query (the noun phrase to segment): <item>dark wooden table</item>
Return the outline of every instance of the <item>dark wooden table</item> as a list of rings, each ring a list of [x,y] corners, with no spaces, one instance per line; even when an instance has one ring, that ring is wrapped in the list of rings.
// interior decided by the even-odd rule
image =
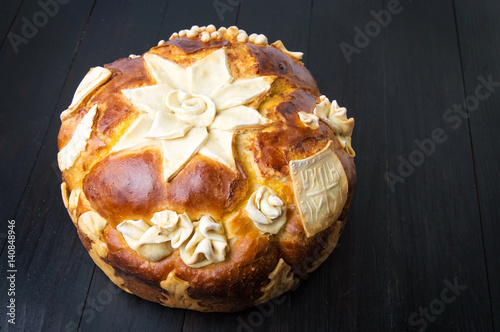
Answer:
[[[0,156],[1,162],[0,221],[0,284],[1,330],[48,331],[151,331],[415,331],[500,331],[500,166],[500,1],[488,0],[336,0],[254,1],[248,0],[150,1],[2,0],[0,7]],[[70,102],[74,90],[88,69],[134,53],[140,54],[179,29],[212,23],[219,26],[237,25],[249,32],[265,33],[271,42],[281,38],[288,49],[305,52],[304,62],[316,78],[321,92],[348,108],[348,114],[357,119],[353,139],[356,156],[358,184],[345,230],[332,256],[299,287],[273,303],[234,314],[208,314],[162,307],[118,290],[93,263],[79,240],[61,200],[56,140],[60,124],[59,115]],[[15,233],[15,267],[9,267],[9,220]],[[8,312],[11,299],[15,299],[15,325],[9,324]]]

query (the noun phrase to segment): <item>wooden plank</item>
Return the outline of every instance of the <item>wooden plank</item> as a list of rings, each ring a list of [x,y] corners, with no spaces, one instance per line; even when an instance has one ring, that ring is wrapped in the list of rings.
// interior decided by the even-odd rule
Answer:
[[[472,1],[455,1],[456,18],[458,27],[460,48],[465,85],[465,95],[469,96],[468,119],[472,141],[476,180],[480,211],[488,276],[488,283],[490,290],[491,310],[495,328],[500,329],[500,286],[497,281],[500,280],[500,243],[497,239],[500,229],[498,218],[500,214],[500,208],[497,201],[500,196],[500,163],[498,151],[494,145],[500,141],[500,134],[497,127],[500,122],[500,66],[498,59],[500,52],[500,23],[498,19],[500,12],[500,3],[496,1],[484,1],[480,3]],[[483,77],[487,82],[489,75],[496,84],[489,89],[484,87],[477,91],[485,97],[475,94],[478,86],[484,85],[478,77]],[[479,105],[475,106],[475,97],[479,101]],[[463,127],[467,121],[463,119]]]
[[[311,1],[266,1],[261,0],[249,2],[241,1],[236,24],[240,29],[244,29],[248,34],[255,33],[261,33],[267,35],[270,44],[280,38],[287,48],[293,51],[300,51],[307,52],[311,4]],[[278,303],[271,302],[256,308],[252,308],[240,313],[206,315],[194,312],[187,312],[183,331],[198,331],[202,330],[219,331],[264,331],[291,330],[288,325],[284,324],[283,317],[287,317],[286,302]],[[233,22],[225,26],[235,24]],[[287,300],[288,296],[283,297]]]
[[[325,330],[325,319],[317,319],[322,316],[323,302],[320,293],[325,292],[321,287],[321,280],[326,266],[322,267],[306,280],[301,280],[300,285],[282,296],[240,313],[235,314],[230,317],[232,325],[239,331],[294,331],[299,330],[320,331]],[[311,20],[313,1],[275,1],[271,2],[260,1],[256,3],[242,3],[238,19],[238,26],[244,29],[249,33],[264,33],[270,43],[280,39],[290,51],[299,51],[304,53],[303,62],[307,65],[314,61],[315,53],[309,49],[311,29],[315,26]],[[312,73],[317,78],[318,73]],[[315,313],[310,315],[305,313]]]
[[[112,305],[105,307],[100,315],[88,324],[82,323],[80,327],[82,331],[92,331],[103,326],[113,329],[113,325],[118,326],[125,326],[132,330],[148,330],[147,326],[170,331],[181,330],[185,315],[195,320],[207,315],[197,312],[166,308],[154,303],[150,303],[136,297],[125,294],[117,294],[116,299]],[[211,24],[219,26],[233,26],[236,20],[237,9],[223,13],[223,20],[219,20],[219,14],[211,1],[194,1],[188,2],[177,0],[170,0],[167,5],[157,39],[168,39],[172,33],[196,25],[201,26]],[[95,278],[88,296],[96,296],[110,285],[101,271],[96,271]],[[161,25],[157,22],[153,22],[149,32],[157,30]]]
[[[80,326],[82,331],[92,331],[103,326],[112,329],[117,326],[125,326],[132,330],[148,330],[148,326],[170,331],[180,330],[186,314],[201,317],[201,313],[176,309],[169,309],[156,304],[147,302],[131,295],[118,293],[112,305],[106,306],[98,316],[88,324],[83,320]],[[207,25],[213,23],[217,25],[234,25],[237,9],[224,15],[224,20],[217,24],[219,17],[211,2],[201,1],[197,2],[169,1],[163,17],[163,21],[157,39],[168,39],[172,33],[181,29],[189,28],[193,25]],[[99,293],[106,289],[110,283],[101,271],[96,271],[94,280],[88,296],[97,297]],[[148,31],[154,31],[161,25],[157,22]]]
[[[161,37],[158,39],[168,39],[172,33],[184,29],[188,29],[194,25],[200,26],[213,24],[218,28],[222,26],[228,27],[236,24],[236,19],[238,11],[238,2],[224,0],[216,1],[196,1],[170,0],[168,4],[161,30]],[[216,327],[227,327],[224,321],[230,316],[219,314],[208,314],[186,310],[183,328],[183,331],[218,330]],[[159,322],[157,326],[170,331],[169,327],[170,325],[167,321]],[[178,315],[181,310],[169,309],[162,309],[168,311],[174,311]]]
[[[388,188],[383,185],[388,152],[386,144],[386,117],[384,99],[384,36],[379,35],[371,39],[369,44],[360,49],[359,53],[350,54],[344,49],[357,46],[357,28],[363,29],[367,23],[373,20],[369,10],[379,11],[384,8],[383,0],[367,3],[367,1],[314,1],[311,23],[310,44],[308,67],[315,76],[321,92],[348,109],[348,116],[354,117],[356,122],[353,135],[353,146],[356,152],[357,184],[346,227],[333,254],[315,274],[296,292],[299,297],[291,299],[291,307],[297,306],[287,326],[296,325],[305,328],[310,325],[319,330],[360,331],[392,331],[394,318],[391,314],[390,292],[388,285],[391,278],[390,245],[387,203]],[[300,309],[309,311],[311,315],[300,315]]]
[[[492,324],[479,214],[476,202],[473,162],[467,125],[454,129],[444,118],[446,111],[464,100],[463,84],[452,1],[415,1],[402,3],[401,11],[383,31],[385,39],[385,98],[387,117],[387,146],[389,153],[388,170],[402,177],[404,182],[393,182],[394,190],[389,193],[389,208],[388,229],[390,252],[390,278],[387,282],[389,304],[386,310],[394,317],[391,328],[398,331],[415,329],[483,331],[492,329]]]
[[[134,295],[129,294],[123,291],[112,283],[109,278],[97,267],[92,279],[92,283],[86,301],[82,317],[79,326],[79,331],[113,331],[117,330],[140,331],[152,331],[156,330],[167,331],[181,331],[186,312],[182,309],[167,308],[155,303],[146,301]]]
[[[0,67],[2,79],[0,83],[0,98],[3,102],[2,106],[5,111],[1,113],[0,130],[0,151],[8,162],[1,162],[0,167],[0,174],[2,174],[2,185],[5,189],[0,192],[0,209],[6,218],[14,218],[17,209],[50,121],[68,70],[71,65],[74,52],[93,3],[76,3],[71,6],[61,6],[57,15],[51,17],[46,25],[39,29],[38,33],[25,44],[19,45],[19,51],[17,55],[11,45],[4,44],[0,51]],[[22,17],[28,17],[39,10],[37,2],[26,2],[21,9],[10,31],[21,31],[23,26]]]
[[[6,1],[1,4],[0,19],[0,39],[1,43],[0,48],[4,44],[8,44],[8,47],[11,47],[11,43],[7,36],[9,29],[11,25],[14,21],[19,10],[24,0],[13,0],[11,1]],[[22,36],[22,32],[18,30],[17,34]],[[15,37],[11,35],[11,38],[14,39]]]
[[[144,3],[134,1],[120,2],[112,2],[100,1],[95,5],[85,36],[82,40],[76,58],[63,94],[61,109],[71,100],[71,95],[81,78],[91,66],[100,65],[111,62],[118,58],[127,56],[131,53],[141,54],[157,43],[157,38],[167,3],[160,1]],[[114,330],[118,328],[134,330],[148,330],[154,326],[168,326],[171,331],[181,330],[185,312],[181,310],[170,310],[159,305],[153,304],[121,291],[115,293],[116,288],[96,266],[91,285],[82,309],[82,318],[79,324],[79,331]],[[80,306],[82,298],[73,300],[72,307]],[[84,252],[84,259],[92,263],[90,257]],[[104,36],[103,31],[107,32]]]
[[[16,279],[15,283],[16,325],[10,325],[6,322],[9,317],[4,314],[0,321],[0,328],[7,331],[7,327],[32,331],[65,331],[67,327],[78,324],[94,267],[78,238],[75,228],[68,217],[67,211],[61,203],[60,180],[51,166],[57,151],[56,141],[59,125],[57,119],[51,125],[40,153],[16,216]],[[8,290],[4,267],[1,272],[0,288]],[[8,303],[7,292],[2,292],[0,298],[3,303]],[[7,250],[3,250],[0,260],[7,262]]]
[[[107,319],[115,317],[120,322],[120,316],[130,318],[130,309],[122,311],[120,305],[130,302],[118,302],[105,307],[107,311],[103,313],[93,307],[92,299],[99,299],[102,294],[98,281],[87,294],[95,266],[78,239],[75,231],[61,203],[59,188],[60,183],[51,168],[51,164],[57,152],[55,141],[60,123],[57,115],[52,120],[47,142],[40,154],[30,182],[16,218],[25,226],[21,231],[26,238],[19,238],[18,247],[23,249],[18,258],[23,264],[23,270],[19,274],[18,284],[31,286],[19,290],[20,305],[19,310],[23,324],[33,330],[71,330],[77,327],[81,318],[86,318],[83,322],[95,330],[95,325],[104,319],[101,314]],[[137,3],[104,4],[97,5],[81,45],[57,108],[56,115],[67,106],[77,85],[90,66],[109,62],[120,56],[127,56],[131,50],[146,50],[155,38],[149,33],[154,27],[157,31],[161,21],[165,3],[159,2],[148,6]],[[88,312],[95,314],[93,319],[87,323]],[[62,214],[57,219],[52,215],[57,211]],[[140,316],[148,320],[148,310]],[[102,38],[104,31],[109,31],[108,38]],[[51,299],[64,299],[53,304]],[[46,202],[47,197],[52,197],[51,203]],[[67,268],[60,262],[68,262]],[[59,240],[63,233],[65,241]],[[47,264],[47,257],[51,257],[51,261]],[[54,178],[49,180],[44,178],[50,176]],[[129,18],[132,12],[135,19]],[[182,324],[182,317],[177,324]],[[38,238],[41,242],[37,248]],[[125,55],[123,49],[128,50]],[[43,186],[41,191],[38,185]],[[45,213],[40,213],[41,208]],[[108,285],[103,289],[108,290]],[[45,193],[50,190],[51,194]],[[175,320],[169,319],[171,323]]]
[[[122,293],[116,295],[111,305],[104,307],[102,312],[87,324],[84,320],[80,326],[81,331],[93,331],[104,326],[110,329],[120,326],[132,330],[148,330],[148,327],[171,331],[181,330],[185,315],[189,314],[203,316],[201,313],[163,307],[157,304],[150,303],[134,296]],[[168,39],[172,33],[181,29],[189,28],[193,25],[207,25],[212,23],[217,24],[218,15],[211,2],[201,1],[197,2],[169,1],[162,17],[155,17],[154,21],[149,17],[151,28],[143,30],[150,33],[146,38],[156,35],[157,39]],[[110,283],[101,271],[97,270],[88,296],[97,298],[98,294],[108,289]],[[235,23],[236,10],[232,13],[227,13],[220,25],[231,25]],[[140,53],[147,50],[150,45],[146,46]],[[159,34],[151,33],[159,29]],[[160,23],[156,18],[163,19]],[[96,27],[96,33],[100,30]],[[103,8],[102,12],[107,13]]]
[[[346,258],[351,256],[352,252],[344,250],[345,246],[341,245],[327,262],[314,273],[297,288],[281,297],[258,307],[234,314],[199,315],[188,313],[186,317],[185,330],[196,331],[201,329],[216,330],[259,331],[317,331],[334,330],[340,326],[340,310],[345,308],[342,304],[332,309],[332,303],[336,297],[341,297],[346,292],[345,285],[340,285],[343,268]],[[270,42],[280,38],[290,50],[304,52],[310,66],[320,63],[313,73],[318,80],[321,91],[329,96],[338,96],[343,86],[341,77],[337,86],[330,80],[339,69],[347,66],[342,53],[325,55],[325,48],[350,38],[352,20],[350,15],[344,18],[347,27],[337,35],[325,33],[333,22],[348,14],[339,11],[351,8],[352,13],[356,12],[356,5],[345,1],[342,5],[337,2],[314,2],[314,10],[312,24],[310,20],[311,8],[306,2],[279,1],[275,2],[241,3],[237,25],[249,32],[260,32],[266,34]],[[374,105],[365,98],[358,98],[357,90],[352,90],[350,106],[367,110]],[[380,84],[372,84],[369,89],[363,84],[364,97],[369,97],[369,91],[375,91]],[[367,54],[381,60],[380,47],[376,47]],[[310,22],[312,25],[311,51],[307,51]],[[356,222],[356,216],[353,210],[348,219],[348,226]],[[381,69],[371,67],[370,74],[382,76]],[[383,156],[372,151],[373,158],[380,158],[381,166],[384,167]],[[370,190],[367,184],[365,196],[368,200]],[[381,168],[379,173],[382,181],[385,168]],[[326,13],[338,12],[334,19]],[[374,136],[383,134],[373,128]],[[330,322],[333,310],[335,322]],[[358,69],[366,72],[368,66]],[[350,84],[355,85],[357,81],[351,79]],[[371,250],[366,257],[372,258]],[[374,120],[384,123],[382,118]],[[386,189],[382,187],[384,197]],[[365,233],[366,228],[359,232]],[[328,43],[323,39],[328,37]],[[357,114],[351,110],[351,115]],[[334,51],[339,51],[335,46]],[[359,239],[359,244],[364,240]]]
[[[92,272],[76,258],[61,265],[76,249],[76,235],[70,223],[61,223],[68,213],[61,211],[59,180],[51,165],[57,150],[55,145],[57,132],[56,127],[53,136],[46,137],[47,130],[68,71],[71,65],[75,49],[93,4],[88,2],[59,7],[59,13],[50,18],[26,44],[19,45],[18,53],[9,45],[4,45],[0,51],[0,66],[2,73],[0,97],[4,102],[1,125],[0,150],[8,161],[1,164],[2,183],[1,200],[2,219],[16,219],[16,292],[16,327],[20,329],[40,329],[44,326],[51,326],[55,329],[61,328],[65,322],[62,315],[69,312],[67,300],[62,294],[68,294],[67,290],[72,288],[73,282],[80,284],[88,283]],[[22,31],[23,17],[31,17],[41,8],[35,1],[24,3],[10,31]],[[65,267],[71,270],[71,274],[59,274],[60,279],[54,280],[53,284],[46,283],[46,278],[56,271],[66,271]],[[52,148],[49,154],[38,154],[44,140],[48,139]],[[2,289],[7,289],[6,268],[0,272]],[[37,159],[43,170],[32,174],[33,165]],[[0,321],[0,328],[7,328],[8,315],[4,315]],[[8,303],[7,292],[1,292],[2,303]],[[59,294],[57,303],[53,303],[50,294]],[[6,262],[8,250],[3,250],[1,259]],[[59,232],[72,235],[58,237]],[[86,291],[85,287],[80,295],[84,298]],[[54,316],[47,316],[48,312],[54,312]],[[69,280],[60,286],[61,280]],[[67,258],[61,260],[61,253]],[[78,292],[68,292],[74,295]]]
[[[9,44],[0,49],[0,66],[1,70],[0,97],[4,111],[0,123],[0,149],[5,161],[0,166],[2,177],[2,190],[0,194],[2,220],[16,219],[16,327],[20,329],[42,328],[45,320],[53,319],[45,316],[46,308],[51,308],[51,296],[45,296],[53,291],[44,281],[46,276],[58,270],[65,269],[60,264],[59,248],[53,248],[54,239],[59,230],[66,233],[72,226],[66,222],[61,228],[58,222],[62,217],[59,200],[55,201],[58,186],[52,188],[49,183],[60,182],[51,167],[55,154],[54,149],[48,158],[40,157],[39,162],[46,165],[44,171],[34,178],[30,176],[44,139],[62,87],[73,58],[74,52],[93,4],[80,2],[71,6],[61,7],[58,14],[53,17],[25,44],[20,45],[18,54]],[[24,3],[10,31],[21,31],[23,24],[22,17],[29,17],[40,9],[35,1]],[[81,284],[85,278],[84,265],[76,259],[67,263],[67,267],[72,269],[72,275],[66,275],[66,279]],[[73,254],[76,235],[72,232],[73,236],[62,237],[56,242],[65,248],[65,255]],[[6,268],[0,272],[2,290],[7,290]],[[60,301],[53,306],[56,310],[65,307],[66,299],[60,295]],[[4,315],[0,321],[0,328],[7,328],[8,315]],[[3,303],[8,303],[7,292],[2,292],[0,298]],[[73,286],[68,282],[56,290],[63,291]],[[8,251],[2,250],[1,260],[6,263]],[[54,227],[46,227],[45,220],[50,220]],[[60,323],[52,322],[54,327],[63,322],[60,318]],[[2,247],[4,250],[4,238],[1,238]],[[87,284],[90,277],[90,270],[87,274]],[[25,190],[31,177],[30,187]],[[57,141],[53,135],[52,145]],[[24,204],[20,203],[23,196],[25,199]],[[46,240],[52,236],[51,242]],[[7,231],[2,226],[2,232]],[[81,295],[85,296],[86,289]]]

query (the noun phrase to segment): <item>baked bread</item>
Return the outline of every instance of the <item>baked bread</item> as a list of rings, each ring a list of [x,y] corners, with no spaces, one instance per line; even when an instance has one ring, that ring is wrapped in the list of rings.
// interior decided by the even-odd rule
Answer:
[[[181,31],[141,56],[132,55],[104,66],[92,68],[77,88],[72,103],[61,115],[62,123],[58,139],[58,160],[63,180],[61,187],[64,203],[85,247],[94,261],[114,283],[126,291],[166,306],[205,311],[238,311],[266,301],[291,289],[301,277],[317,268],[331,253],[344,226],[356,181],[351,136],[355,120],[346,118],[346,109],[320,95],[315,80],[300,61],[302,54],[288,51],[279,40],[269,46],[265,35],[249,35],[236,27],[217,29],[211,25]]]

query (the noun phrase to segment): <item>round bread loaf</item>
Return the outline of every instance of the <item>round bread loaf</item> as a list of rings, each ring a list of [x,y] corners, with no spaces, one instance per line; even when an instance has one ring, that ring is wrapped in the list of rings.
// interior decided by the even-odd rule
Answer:
[[[58,160],[63,180],[61,187],[64,203],[83,243],[93,260],[115,284],[130,293],[166,306],[205,311],[238,311],[266,301],[291,289],[300,278],[316,269],[331,253],[344,226],[356,181],[351,136],[355,120],[346,118],[346,110],[319,93],[315,80],[300,61],[302,53],[288,51],[280,40],[270,45],[264,35],[249,35],[236,27],[217,29],[211,25],[179,31],[141,56],[132,55],[104,66],[92,68],[79,85],[70,106],[61,115],[62,123],[58,139]]]

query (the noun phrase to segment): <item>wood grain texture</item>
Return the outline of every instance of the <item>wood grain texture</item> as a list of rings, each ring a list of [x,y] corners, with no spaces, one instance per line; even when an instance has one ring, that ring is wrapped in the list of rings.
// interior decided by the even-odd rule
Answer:
[[[192,312],[183,310],[165,308],[157,304],[149,303],[134,296],[122,292],[116,295],[111,305],[103,307],[102,312],[89,322],[82,321],[80,327],[81,331],[91,331],[100,330],[104,325],[108,329],[113,329],[113,326],[122,326],[132,330],[151,330],[155,328],[170,331],[181,331],[185,317]],[[151,36],[157,36],[157,40],[167,40],[173,32],[183,29],[189,28],[193,25],[206,25],[216,21],[217,15],[210,2],[186,3],[188,2],[169,0],[162,12],[158,10],[152,11],[153,3],[149,9],[142,9],[146,17],[137,19],[137,24],[147,19],[153,25],[151,29],[142,29],[136,33],[145,34],[142,36],[136,35],[132,41],[138,45]],[[97,297],[99,293],[105,291],[107,287],[112,287],[103,273],[97,269],[95,274],[98,278],[96,285],[93,284],[89,292],[89,296]],[[236,14],[236,9],[232,17],[226,13],[223,24],[234,25]],[[103,8],[95,7],[104,17],[112,4],[107,5],[103,4]],[[153,41],[153,45],[142,45],[142,49],[136,53],[141,54],[157,43]],[[128,8],[123,10],[123,15],[134,10]],[[155,34],[153,27],[161,27]],[[144,5],[136,3],[137,7]],[[99,28],[94,32],[98,34]],[[124,33],[124,37],[130,36]],[[163,4],[158,1],[158,5]],[[199,312],[194,314],[201,315]]]
[[[66,210],[60,200],[60,182],[51,165],[58,149],[53,144],[44,144],[38,158],[16,215],[16,260],[17,264],[16,285],[16,330],[66,330],[66,325],[78,324],[94,269],[94,265],[81,245],[74,226],[68,218]],[[54,122],[50,127],[46,139],[52,142],[56,141],[59,124]],[[0,288],[7,289],[6,269],[1,270]],[[0,322],[2,329],[8,326],[7,321],[8,317],[3,315]],[[7,292],[2,292],[0,296],[3,303],[7,303]],[[3,250],[1,258],[2,262],[7,262],[7,250]]]
[[[46,134],[50,120],[55,112],[57,102],[68,71],[71,66],[74,52],[93,4],[92,3],[76,3],[71,7],[61,7],[59,13],[49,20],[48,24],[43,28],[27,43],[20,45],[17,54],[8,42],[0,50],[0,66],[1,70],[0,95],[3,110],[0,116],[0,150],[5,157],[0,166],[0,173],[2,177],[2,189],[0,193],[0,209],[6,218],[14,218],[41,146]],[[21,31],[23,24],[22,17],[27,17],[40,9],[36,1],[26,1],[19,12],[10,31]],[[59,42],[59,38],[65,40],[64,44]]]
[[[401,0],[398,12],[378,32],[374,15],[392,6],[395,0],[307,0],[252,1],[242,0],[187,1],[177,0],[140,2],[97,0],[93,2],[68,2],[16,53],[5,37],[0,49],[0,98],[3,108],[0,114],[0,173],[2,177],[0,237],[0,303],[8,302],[6,272],[7,252],[5,244],[6,220],[15,219],[17,237],[16,326],[8,325],[6,314],[0,321],[0,330],[87,331],[141,330],[190,331],[412,331],[493,331],[500,327],[500,268],[498,232],[500,170],[496,145],[499,140],[500,85],[474,109],[471,103],[459,125],[453,106],[476,94],[480,74],[500,83],[500,29],[498,0],[475,2],[471,0],[421,1]],[[88,69],[134,53],[141,54],[178,30],[212,23],[219,27],[236,25],[250,33],[266,33],[270,43],[280,38],[289,50],[305,52],[304,62],[316,79],[321,93],[339,102],[356,121],[352,145],[356,152],[357,186],[345,229],[333,254],[319,269],[285,295],[256,308],[233,314],[209,314],[162,307],[118,290],[92,262],[78,238],[60,197],[60,177],[55,165],[60,112],[70,103],[74,90]],[[31,18],[41,8],[36,0],[2,2],[0,17],[0,36],[22,31],[23,17]],[[446,305],[440,296],[454,281],[468,288],[446,293],[454,299]],[[398,171],[402,159],[422,162],[405,176]],[[431,148],[428,144],[434,129],[442,129],[447,139]],[[340,46],[346,43],[359,49],[346,59]],[[403,181],[391,184],[386,171],[402,176]],[[419,154],[423,142],[433,151]],[[372,29],[366,38],[358,36],[365,28]]]
[[[3,8],[0,12],[0,46],[6,43],[12,46],[10,39],[7,38],[8,33],[10,28],[16,17],[17,12],[18,13],[23,2],[22,0],[16,0],[12,1],[2,1],[0,4],[0,8]],[[10,31],[20,36],[22,36],[22,31]],[[11,39],[15,41],[16,37],[11,35]]]
[[[479,205],[487,271],[488,275],[489,297],[491,301],[491,310],[493,317],[493,325],[497,331],[500,327],[500,286],[498,282],[500,278],[500,243],[497,239],[500,229],[498,218],[500,211],[498,200],[500,196],[500,167],[498,162],[499,154],[496,146],[500,140],[500,134],[497,128],[500,121],[500,67],[499,63],[500,49],[500,22],[490,14],[500,12],[500,3],[496,1],[487,1],[480,4],[473,1],[455,1],[455,6],[461,57],[466,96],[476,97],[476,89],[481,83],[478,79],[479,75],[488,80],[489,75],[496,84],[490,90],[482,88],[481,93],[490,93],[489,97],[485,95],[484,100],[480,100],[477,108],[472,97],[467,109],[469,117],[468,121],[474,160],[478,205]]]
[[[68,293],[84,299],[87,288],[74,290],[73,283],[84,285],[89,283],[93,268],[91,264],[82,263],[76,255],[70,260],[74,252],[81,250],[77,242],[77,237],[58,198],[60,192],[58,175],[52,166],[57,150],[54,145],[59,124],[53,126],[52,136],[47,135],[50,120],[53,116],[67,73],[71,65],[75,49],[92,7],[92,2],[81,2],[69,7],[61,8],[59,14],[50,19],[49,23],[15,53],[10,44],[4,44],[0,51],[0,66],[2,73],[0,97],[4,111],[1,120],[0,149],[5,157],[1,164],[2,190],[0,195],[3,227],[8,219],[16,219],[16,255],[17,278],[16,282],[17,316],[16,329],[61,329],[74,311],[74,306],[68,306]],[[23,23],[21,19],[40,9],[35,1],[26,1],[17,15],[10,31],[19,31]],[[2,264],[0,288],[7,290],[6,265]],[[3,315],[0,322],[0,329],[7,329],[7,316]],[[6,290],[0,294],[1,303],[8,303]],[[0,258],[3,263],[7,261],[7,250],[2,250]],[[61,44],[54,36],[59,36],[66,42]],[[2,238],[2,248],[5,249],[4,243]],[[47,153],[41,153],[42,147]],[[60,299],[54,304],[54,298]]]
[[[84,37],[81,42],[74,66],[68,76],[68,81],[75,82],[66,86],[68,93],[74,90],[78,82],[85,73],[88,67],[105,64],[121,57],[126,57],[131,53],[141,54],[157,43],[157,37],[167,3],[158,1],[154,3],[142,3],[134,1],[114,2],[99,1],[96,5],[89,20],[89,26]],[[151,329],[159,324],[168,322],[168,327],[173,331],[181,329],[185,312],[166,309],[131,296],[121,291],[116,294],[110,291],[116,289],[100,269],[96,268],[86,298],[73,300],[72,307],[83,301],[82,318],[78,325],[79,331],[113,330],[117,326],[133,330]],[[111,38],[101,38],[103,31],[115,31]],[[90,258],[86,253],[84,258],[93,264]],[[113,294],[112,299],[105,298],[111,293]],[[69,97],[66,101],[71,102]]]
[[[228,27],[237,24],[236,20],[240,6],[238,1],[221,1],[217,4],[213,1],[208,1],[188,2],[181,0],[170,0],[164,18],[162,28],[162,38],[168,39],[172,33],[184,29],[188,29],[194,25],[200,26],[213,24],[218,28],[222,26]],[[183,327],[182,331],[199,331],[200,329],[210,331],[214,331],[227,329],[233,326],[234,319],[230,318],[232,314],[207,314],[191,311],[185,311],[185,315]],[[165,322],[159,325],[165,328],[169,326],[169,322]]]
[[[311,1],[291,1],[281,0],[272,2],[261,0],[257,1],[241,1],[238,12],[238,19],[229,25],[236,24],[240,29],[244,29],[249,35],[252,33],[265,34],[270,44],[280,38],[289,50],[304,52],[307,59],[308,38],[310,19]],[[297,306],[291,310],[289,293],[282,297],[280,301],[270,301],[255,308],[251,308],[239,313],[225,314],[216,314],[211,317],[192,312],[187,313],[184,327],[184,331],[198,331],[206,329],[212,331],[275,331],[280,329],[287,330],[287,321],[300,313],[299,310],[303,310],[304,306]],[[301,325],[296,328],[305,327]]]
[[[389,196],[389,219],[391,278],[389,285],[391,294],[391,312],[398,318],[393,325],[397,330],[426,327],[430,330],[459,329],[484,331],[492,328],[485,263],[483,252],[479,210],[476,203],[473,162],[467,125],[453,129],[443,118],[444,113],[456,103],[462,103],[464,99],[463,85],[452,2],[413,1],[403,5],[401,14],[385,29],[386,45],[385,57],[386,77],[387,140],[389,152],[388,169],[397,172],[402,159],[409,160],[414,168]],[[458,284],[467,286],[450,304],[442,302],[442,290],[447,287],[444,280],[454,281],[455,277]],[[412,313],[427,307],[431,313],[427,316],[419,313],[412,317]],[[443,139],[434,139],[432,132],[441,129]]]
[[[355,47],[356,26],[362,28],[371,20],[370,10],[380,10],[384,7],[383,2],[348,1],[326,2],[314,2],[310,43],[310,54],[309,67],[316,78],[321,92],[347,108],[349,117],[354,117],[356,122],[353,137],[353,147],[356,151],[357,185],[351,209],[344,232],[340,237],[339,246],[321,268],[303,286],[315,287],[308,282],[314,278],[320,278],[318,290],[310,289],[303,296],[304,300],[310,291],[315,295],[307,304],[321,308],[319,316],[324,319],[318,320],[312,316],[308,318],[322,330],[361,331],[391,330],[394,318],[391,312],[390,291],[389,287],[390,273],[387,197],[388,189],[384,184],[384,175],[388,153],[386,141],[386,117],[384,95],[384,36],[379,34],[358,54],[353,54],[349,63],[341,50],[340,45],[345,42]],[[300,324],[298,316],[293,323]],[[377,143],[366,144],[366,140]]]

